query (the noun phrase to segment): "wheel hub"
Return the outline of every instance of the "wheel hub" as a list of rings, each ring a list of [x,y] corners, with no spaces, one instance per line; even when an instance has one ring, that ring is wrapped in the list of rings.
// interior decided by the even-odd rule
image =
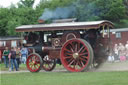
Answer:
[[[32,61],[32,63],[34,66],[36,62],[34,61]]]
[[[73,56],[73,58],[76,58],[74,59],[78,58],[79,54],[78,53],[74,53]]]

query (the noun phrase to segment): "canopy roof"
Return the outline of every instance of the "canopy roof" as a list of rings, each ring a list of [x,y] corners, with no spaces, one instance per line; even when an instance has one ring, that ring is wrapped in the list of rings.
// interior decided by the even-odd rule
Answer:
[[[59,23],[44,24],[30,25],[24,25],[17,27],[16,26],[16,31],[19,32],[24,32],[39,31],[52,31],[61,30],[59,31],[64,30],[71,30],[86,29],[97,29],[101,26],[106,25],[110,26],[112,29],[114,27],[112,22],[105,20],[101,20],[103,21],[97,21],[83,22],[73,22]]]

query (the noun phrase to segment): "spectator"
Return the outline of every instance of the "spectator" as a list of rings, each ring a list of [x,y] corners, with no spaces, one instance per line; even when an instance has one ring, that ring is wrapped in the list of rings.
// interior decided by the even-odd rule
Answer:
[[[124,50],[122,53],[121,51],[120,57],[120,61],[126,61],[126,57],[125,54],[126,54]]]
[[[2,63],[2,53],[0,49],[0,63]]]
[[[110,54],[109,52],[108,61],[112,63],[113,61],[114,63],[114,57],[111,52]]]
[[[16,52],[14,47],[13,47],[10,52],[9,57],[9,58],[11,61],[11,69],[13,72],[13,64],[15,67],[16,71],[18,71],[18,69],[16,59]]]
[[[115,60],[119,60],[119,48],[117,44],[115,44],[114,47],[113,51],[114,49],[114,56]]]
[[[125,48],[122,43],[119,43],[119,53],[120,61],[125,61],[126,59],[125,52]]]
[[[21,50],[21,56],[23,65],[24,64],[26,64],[26,60],[28,53],[28,52],[27,48],[24,48],[24,46]]]
[[[128,61],[128,41],[127,41],[125,46],[126,52],[126,58]]]
[[[3,51],[4,61],[5,67],[8,68],[9,61],[8,56],[10,51],[9,51],[8,47],[5,47],[5,50]]]
[[[19,68],[20,61],[21,55],[19,46],[16,50],[16,54],[17,66]]]

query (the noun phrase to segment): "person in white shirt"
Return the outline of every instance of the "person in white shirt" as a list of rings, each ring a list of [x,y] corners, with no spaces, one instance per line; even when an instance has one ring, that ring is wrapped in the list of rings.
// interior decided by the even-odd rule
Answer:
[[[126,54],[126,58],[128,61],[128,40],[125,45],[125,46],[126,52],[125,50]]]
[[[120,61],[125,61],[126,60],[126,56],[125,47],[122,43],[119,43],[119,53]]]
[[[113,55],[111,54],[113,53],[109,53],[108,60],[108,61],[112,63],[113,61],[114,63],[114,59],[115,60]]]
[[[113,49],[114,53],[114,56],[115,60],[119,60],[119,48],[118,44],[115,44]]]

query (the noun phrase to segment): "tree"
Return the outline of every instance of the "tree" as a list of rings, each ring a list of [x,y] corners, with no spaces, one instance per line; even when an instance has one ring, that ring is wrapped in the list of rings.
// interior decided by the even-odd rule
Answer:
[[[7,30],[8,35],[14,35],[18,34],[15,32],[15,28],[18,26],[23,25],[33,24],[37,24],[38,17],[36,15],[36,11],[34,9],[30,8],[25,8],[27,9],[23,8],[10,8],[9,11],[10,9],[10,13],[9,13],[11,17],[10,18],[8,21],[7,25],[8,31]]]
[[[105,19],[110,20],[114,22],[118,22],[122,19],[126,18],[126,10],[124,5],[123,4],[122,0],[96,0],[96,2],[95,2],[97,6],[99,14],[99,17],[101,17],[101,19]]]
[[[128,17],[128,0],[123,0],[123,2],[125,6],[127,11],[126,12]]]
[[[37,24],[38,16],[35,10],[36,9],[34,9],[30,7],[24,7],[18,8],[13,5],[13,4],[8,8],[0,8],[0,34],[1,36],[10,35],[17,35],[16,31],[15,33],[15,29],[17,26],[24,25],[33,24]]]
[[[0,8],[0,35],[3,36],[8,35],[7,33],[8,27],[7,29],[7,25],[9,18],[9,9],[5,8]]]
[[[93,1],[89,0],[91,1],[87,0],[78,0],[75,2],[73,2],[73,4],[76,8],[76,13],[75,13],[76,15],[75,18],[76,16],[79,21],[93,21],[91,20],[95,21],[93,20],[99,20],[100,19],[99,14],[97,11],[98,10],[96,5],[95,2],[96,1]]]
[[[21,7],[31,7],[32,8],[34,4],[35,0],[20,0],[20,2],[18,4],[19,9]]]

